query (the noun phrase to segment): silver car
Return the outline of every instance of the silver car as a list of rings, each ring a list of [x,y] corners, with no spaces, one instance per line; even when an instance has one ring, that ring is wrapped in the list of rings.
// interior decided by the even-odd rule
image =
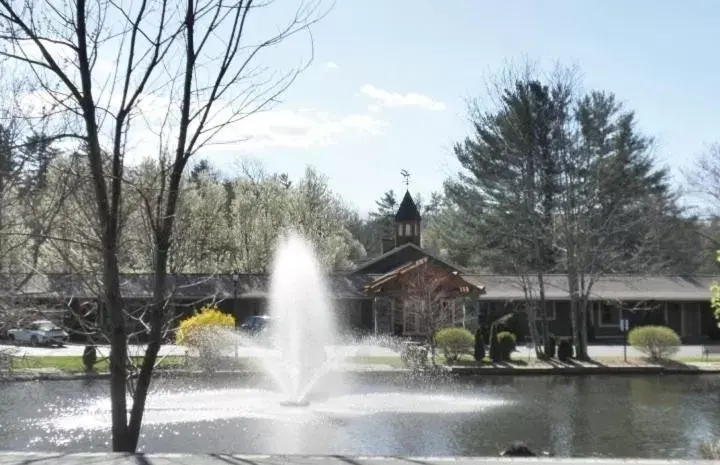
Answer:
[[[30,344],[34,346],[41,345],[55,345],[62,346],[70,340],[68,333],[52,322],[48,320],[37,320],[23,327],[9,330],[8,333],[10,341],[17,343],[21,343]]]

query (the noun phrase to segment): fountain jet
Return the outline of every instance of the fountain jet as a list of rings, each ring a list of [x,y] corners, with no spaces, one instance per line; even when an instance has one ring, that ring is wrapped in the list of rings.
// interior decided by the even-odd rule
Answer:
[[[303,406],[308,404],[306,397],[318,380],[329,371],[330,365],[327,354],[327,347],[337,342],[337,329],[324,272],[309,242],[297,233],[291,233],[281,238],[274,258],[270,283],[269,314],[272,319],[270,334],[275,346],[279,351],[279,358],[265,360],[264,366],[277,382],[287,398],[283,405],[292,406]]]

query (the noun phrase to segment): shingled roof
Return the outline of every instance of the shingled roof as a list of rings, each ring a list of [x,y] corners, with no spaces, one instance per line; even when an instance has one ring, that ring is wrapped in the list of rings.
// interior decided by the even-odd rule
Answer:
[[[720,281],[720,276],[703,275],[689,276],[647,276],[611,275],[596,278],[590,297],[595,300],[654,301],[707,301],[710,297],[709,289],[713,282]],[[0,297],[29,297],[54,299],[85,298],[95,298],[99,289],[99,280],[96,276],[72,274],[37,274],[30,277],[19,290],[17,285],[26,279],[23,275],[0,275]],[[196,299],[214,296],[218,298],[232,298],[236,293],[231,275],[183,274],[168,277],[168,286],[177,298]],[[481,300],[521,300],[525,298],[519,277],[504,275],[464,275],[463,279],[486,290]],[[328,281],[331,292],[335,298],[346,299],[367,297],[363,290],[364,286],[384,273],[330,274]],[[122,274],[121,279],[121,290],[125,298],[149,298],[152,294],[153,275],[149,274]],[[243,298],[256,298],[268,295],[269,276],[260,274],[241,274],[237,283],[237,296]],[[569,300],[569,295],[566,275],[554,274],[544,276],[547,299],[554,300]],[[532,280],[534,296],[538,295],[537,279]]]
[[[374,276],[364,287],[365,293],[380,294],[385,286],[402,279],[404,276],[423,268],[431,262],[430,258],[426,256],[420,259],[410,262],[387,273],[378,276]],[[456,272],[445,268],[442,279],[442,285],[446,288],[452,288],[461,295],[467,295],[474,291],[481,295],[485,292],[484,286],[479,286],[464,279]]]
[[[356,275],[371,274],[384,274],[408,263],[427,257],[434,263],[453,271],[462,271],[459,267],[430,253],[411,242],[408,242],[385,253],[369,261],[360,264],[352,273]]]
[[[176,298],[204,298],[214,296],[218,298],[231,298],[235,295],[242,298],[256,298],[266,296],[269,289],[269,276],[260,274],[239,274],[236,291],[232,275],[183,274],[168,276],[168,288]],[[18,297],[22,296],[38,298],[63,299],[72,297],[81,298],[91,298],[97,295],[100,287],[99,277],[91,275],[67,274],[37,274],[29,278],[19,289],[20,278],[16,275],[0,275],[0,296],[11,297]],[[328,282],[332,295],[336,298],[356,298],[365,296],[361,289],[368,278],[341,274],[328,276]],[[121,279],[121,291],[124,298],[148,298],[152,296],[153,274],[122,274]]]
[[[608,275],[595,278],[590,297],[594,300],[643,301],[707,301],[710,297],[710,287],[714,281],[720,281],[720,276],[701,275],[693,276],[652,276]],[[485,286],[487,293],[480,298],[483,300],[523,300],[525,297],[520,279],[516,276],[488,275],[464,275],[465,279],[476,284]],[[552,300],[569,300],[567,274],[554,274],[544,276],[546,298]],[[532,291],[536,299],[539,293],[537,278],[531,278]]]
[[[406,192],[395,215],[395,222],[412,221],[421,221],[421,216],[419,211],[408,190]]]

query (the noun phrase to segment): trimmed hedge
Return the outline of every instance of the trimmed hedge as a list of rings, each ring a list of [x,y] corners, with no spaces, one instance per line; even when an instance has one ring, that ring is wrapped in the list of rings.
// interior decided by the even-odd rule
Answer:
[[[434,337],[436,346],[441,349],[448,365],[457,362],[461,354],[469,354],[474,347],[475,342],[475,338],[471,332],[464,328],[454,327],[449,327],[439,330]]]
[[[516,350],[516,335],[507,331],[502,331],[497,334],[496,337],[497,350],[493,361],[498,362],[510,361],[512,353]]]
[[[484,341],[483,338],[483,331],[478,328],[475,334],[474,357],[477,362],[482,362],[486,354]]]
[[[633,328],[628,335],[628,341],[631,346],[644,353],[652,360],[659,360],[667,358],[677,353],[681,345],[681,338],[670,327],[649,325]]]

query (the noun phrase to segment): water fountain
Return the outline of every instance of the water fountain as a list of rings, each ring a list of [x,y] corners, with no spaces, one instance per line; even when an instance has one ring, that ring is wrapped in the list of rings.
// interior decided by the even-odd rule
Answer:
[[[332,308],[324,271],[317,259],[311,244],[297,234],[291,233],[281,239],[275,254],[272,270],[270,287],[269,314],[271,318],[270,336],[279,353],[279,357],[265,357],[262,364],[265,369],[276,381],[287,398],[282,404],[286,406],[308,406],[307,397],[314,384],[328,372],[337,357],[329,359],[327,347],[338,343],[335,314]]]
[[[234,440],[243,435],[248,421],[268,424],[268,442],[260,450],[287,453],[304,453],[329,447],[322,436],[333,434],[337,427],[357,419],[361,424],[373,417],[397,420],[404,415],[415,415],[403,428],[414,429],[419,417],[462,415],[508,404],[500,395],[458,391],[448,388],[429,390],[425,379],[414,378],[405,385],[362,376],[350,379],[340,365],[344,357],[365,350],[390,350],[361,343],[339,349],[339,332],[325,275],[309,242],[297,234],[289,234],[280,240],[274,259],[270,287],[270,347],[237,333],[221,335],[218,340],[230,356],[239,341],[261,361],[261,367],[275,385],[269,389],[264,379],[258,385],[244,378],[215,381],[211,378],[197,382],[181,379],[157,379],[147,403],[143,423],[151,432],[145,442],[159,441],[160,447],[171,447],[175,450],[194,449],[184,441],[201,436],[216,422],[236,422],[227,437],[211,433],[215,441],[227,440],[225,447],[234,450],[247,450],[257,439],[250,439],[238,446]],[[104,392],[64,407],[54,407],[53,413],[38,420],[36,426],[53,447],[64,447],[76,441],[89,441],[98,431],[107,430],[110,407],[109,400]],[[385,420],[377,420],[368,431],[385,430]],[[163,446],[164,438],[179,435],[171,446]],[[326,433],[313,434],[318,427]]]

